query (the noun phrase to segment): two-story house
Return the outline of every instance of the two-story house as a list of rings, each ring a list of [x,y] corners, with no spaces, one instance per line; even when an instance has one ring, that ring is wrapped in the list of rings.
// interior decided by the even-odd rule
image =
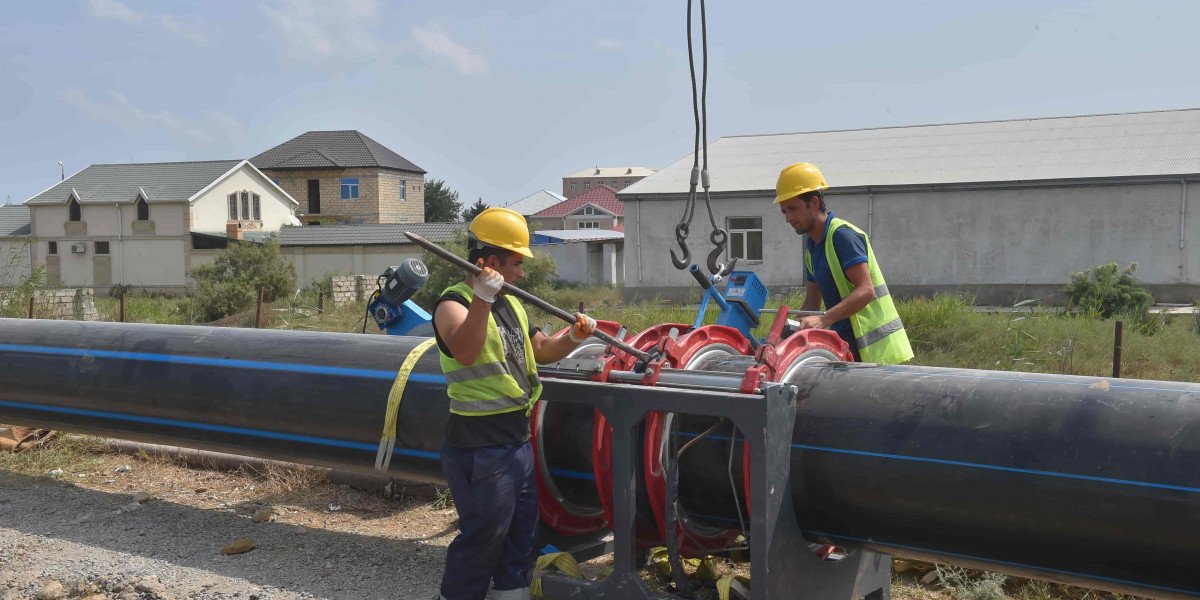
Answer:
[[[615,190],[605,185],[598,185],[579,195],[548,207],[529,216],[531,230],[559,230],[592,229],[623,231],[623,203],[617,198]]]
[[[162,291],[183,291],[192,262],[194,242],[209,243],[214,239],[241,238],[243,231],[272,232],[287,224],[295,224],[298,203],[247,160],[92,165],[25,201],[29,209],[32,264],[45,266],[49,280],[63,286],[106,288],[118,283]]]
[[[424,221],[424,170],[376,141],[357,131],[340,131],[310,131],[272,148],[249,160],[301,203],[297,215],[304,224],[369,223],[419,223]]]

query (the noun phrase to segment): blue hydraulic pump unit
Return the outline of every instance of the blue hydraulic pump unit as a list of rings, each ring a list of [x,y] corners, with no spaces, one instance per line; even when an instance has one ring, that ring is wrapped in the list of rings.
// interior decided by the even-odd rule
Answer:
[[[769,295],[767,288],[752,271],[733,271],[728,276],[724,293],[718,290],[712,279],[701,272],[699,265],[691,264],[689,271],[704,290],[704,296],[693,327],[700,327],[703,323],[710,301],[715,302],[721,311],[715,323],[738,329],[756,348],[759,342],[752,332],[760,323],[760,316]]]

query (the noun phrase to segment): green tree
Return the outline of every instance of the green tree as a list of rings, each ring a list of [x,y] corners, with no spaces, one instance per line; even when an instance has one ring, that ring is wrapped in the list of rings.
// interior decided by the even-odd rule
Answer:
[[[475,203],[463,211],[462,216],[463,221],[469,222],[485,210],[491,208],[481,200],[483,198],[479,198]]]
[[[424,192],[424,202],[425,222],[447,222],[456,221],[462,208],[458,193],[447,186],[443,179],[434,179],[425,183]]]
[[[231,243],[228,248],[220,252],[212,264],[195,267],[190,273],[195,282],[193,296],[197,313],[201,319],[211,321],[246,310],[255,305],[258,287],[264,288],[264,302],[271,302],[288,296],[294,291],[296,284],[296,274],[294,266],[281,255],[279,242],[274,238],[263,244],[244,242]]]

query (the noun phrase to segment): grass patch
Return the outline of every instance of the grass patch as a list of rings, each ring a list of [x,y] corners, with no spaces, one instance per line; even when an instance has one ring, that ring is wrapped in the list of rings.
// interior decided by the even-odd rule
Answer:
[[[18,453],[0,452],[0,469],[31,476],[47,476],[49,472],[58,469],[63,471],[62,479],[69,478],[72,473],[91,468],[101,463],[100,456],[103,450],[103,443],[96,438],[85,436],[64,436],[60,435],[40,446]]]

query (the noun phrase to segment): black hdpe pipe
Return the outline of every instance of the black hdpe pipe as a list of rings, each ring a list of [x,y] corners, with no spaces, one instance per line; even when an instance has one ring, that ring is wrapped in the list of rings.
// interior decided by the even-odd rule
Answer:
[[[818,365],[798,370],[799,407],[793,442],[792,491],[797,522],[811,539],[1159,598],[1200,598],[1200,385],[934,368]],[[0,320],[0,422],[28,423],[65,430],[372,472],[387,396],[397,367],[420,338],[239,329],[36,320]],[[420,359],[402,401],[392,476],[414,481],[442,482],[438,454],[448,405],[435,351]],[[737,513],[693,491],[729,487],[725,462],[704,467],[681,461],[680,505],[691,517],[731,526]],[[569,386],[548,377],[544,397],[551,399]],[[731,440],[715,434],[698,443],[730,446]]]

